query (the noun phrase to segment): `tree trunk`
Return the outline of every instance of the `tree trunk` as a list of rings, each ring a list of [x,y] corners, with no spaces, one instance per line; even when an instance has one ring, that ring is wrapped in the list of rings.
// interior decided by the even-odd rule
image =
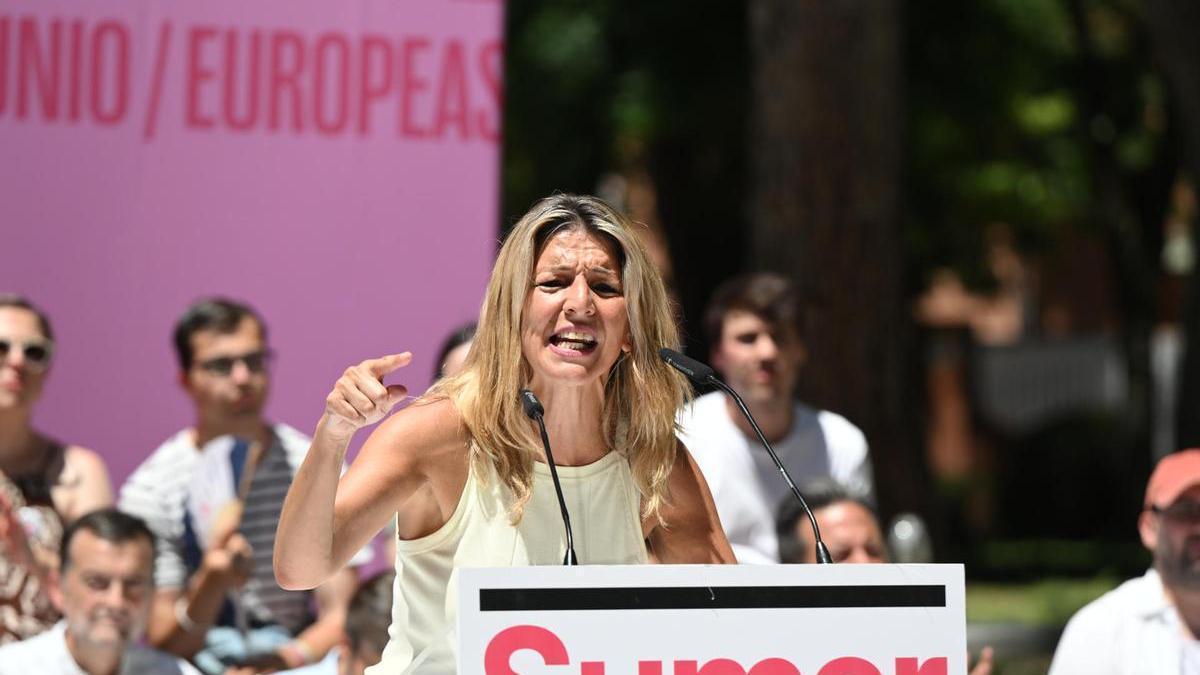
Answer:
[[[925,511],[928,482],[919,450],[920,431],[914,423],[922,380],[912,353],[913,333],[903,289],[900,194],[903,127],[900,4],[895,0],[751,0],[750,15],[753,87],[749,217],[751,224],[749,269],[778,271],[795,278],[811,305],[806,340],[810,356],[801,375],[801,399],[847,416],[864,430],[871,445],[881,512],[886,516],[901,510]]]

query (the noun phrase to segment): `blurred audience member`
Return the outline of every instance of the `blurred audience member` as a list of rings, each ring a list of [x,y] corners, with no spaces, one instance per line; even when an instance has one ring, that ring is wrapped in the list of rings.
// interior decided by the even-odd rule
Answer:
[[[447,336],[440,349],[436,363],[435,380],[454,375],[460,371],[465,362],[477,328],[475,322],[471,322],[458,328]]]
[[[311,617],[309,593],[285,591],[275,582],[272,565],[275,529],[288,487],[311,439],[288,425],[269,422],[262,417],[268,393],[270,353],[265,322],[247,306],[224,299],[207,299],[191,305],[175,326],[174,342],[180,364],[179,383],[195,404],[196,422],[164,442],[133,473],[121,490],[121,508],[144,518],[159,540],[154,572],[157,585],[149,634],[151,644],[194,660],[204,672],[223,672],[226,667],[248,664],[264,669],[294,668],[319,659],[339,641],[345,608],[356,582],[353,570],[345,569],[316,591],[318,619]],[[203,528],[208,536],[197,536],[195,514],[188,511],[189,496],[195,492],[195,482],[223,468],[231,476],[241,477],[231,513],[221,513],[222,525]],[[224,600],[231,595],[238,599],[231,605]]]
[[[363,582],[353,596],[347,614],[343,639],[338,647],[332,650],[320,663],[287,672],[293,675],[362,675],[367,668],[379,662],[388,640],[388,630],[391,614],[392,589],[395,578],[394,572],[382,572]]]
[[[168,654],[137,646],[148,618],[153,591],[154,536],[142,520],[110,508],[90,512],[69,525],[63,537],[61,584],[55,593],[65,619],[39,636],[0,648],[0,675],[158,675],[192,675],[198,672],[186,662]]]
[[[1081,609],[1069,622],[1058,645],[1050,670],[1051,675],[1159,673],[1200,673],[1200,561],[1200,449],[1186,449],[1160,460],[1149,480],[1137,526],[1143,544],[1153,555],[1153,565],[1143,576],[1128,581]]]
[[[711,364],[743,398],[790,474],[798,481],[830,477],[861,498],[872,500],[872,475],[866,439],[859,429],[840,415],[806,406],[794,399],[801,367],[807,356],[803,338],[803,313],[797,287],[781,275],[758,273],[735,278],[723,284],[716,290],[704,317],[704,328],[711,346]],[[696,398],[680,415],[681,435],[707,479],[722,523],[740,563],[771,563],[779,560],[772,508],[789,491],[772,461],[731,399],[720,391]]]
[[[47,316],[25,299],[14,295],[0,295],[0,645],[34,636],[52,626],[59,616],[47,597],[47,586],[57,570],[59,551],[64,525],[94,509],[111,505],[113,497],[105,465],[95,452],[76,446],[64,444],[32,428],[33,409],[40,396],[54,355],[53,333]]]
[[[814,481],[801,490],[816,520],[822,537],[835,563],[862,564],[889,563],[890,558],[877,516],[870,505],[834,481],[826,479]],[[781,563],[816,563],[816,552],[810,524],[797,500],[790,493],[778,504],[776,525]],[[994,650],[990,647],[983,647],[977,664],[970,670],[970,675],[991,675],[994,664]]]
[[[835,563],[882,563],[888,561],[888,555],[880,525],[871,506],[834,481],[826,479],[807,484],[801,491],[817,521],[822,537]],[[798,501],[789,493],[780,501],[776,523],[780,560],[784,563],[816,563],[816,554],[810,524]]]

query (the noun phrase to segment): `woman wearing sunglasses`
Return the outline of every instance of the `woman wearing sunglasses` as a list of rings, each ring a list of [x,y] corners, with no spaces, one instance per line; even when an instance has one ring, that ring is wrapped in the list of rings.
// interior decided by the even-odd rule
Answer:
[[[96,452],[57,441],[33,428],[32,417],[53,358],[53,334],[46,316],[27,300],[18,296],[0,294],[0,645],[27,638],[52,626],[59,619],[44,590],[48,580],[57,571],[59,550],[64,525],[93,510],[113,504],[113,497],[105,465]]]

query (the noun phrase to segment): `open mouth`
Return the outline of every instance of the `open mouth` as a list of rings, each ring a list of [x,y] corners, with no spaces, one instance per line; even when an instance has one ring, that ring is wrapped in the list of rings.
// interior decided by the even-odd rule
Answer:
[[[594,335],[585,332],[573,331],[563,331],[550,337],[549,341],[551,345],[559,350],[574,353],[588,353],[595,349],[597,345],[597,341]]]

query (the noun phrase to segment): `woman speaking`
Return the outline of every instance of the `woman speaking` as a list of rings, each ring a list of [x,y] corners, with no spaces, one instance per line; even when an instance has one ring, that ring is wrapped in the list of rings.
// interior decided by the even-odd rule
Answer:
[[[397,514],[397,580],[389,645],[376,672],[445,672],[447,632],[453,624],[456,599],[451,575],[456,568],[561,564],[567,544],[558,503],[537,427],[523,411],[518,392],[529,388],[544,405],[547,433],[571,518],[575,552],[581,564],[690,563],[734,562],[708,489],[693,460],[674,434],[675,414],[689,392],[685,380],[659,359],[658,348],[677,345],[677,335],[664,286],[627,220],[602,201],[591,197],[559,195],[538,202],[515,226],[498,254],[484,299],[475,340],[461,372],[437,383],[427,394],[376,428],[343,478],[338,475],[350,438],[360,428],[380,421],[405,394],[404,387],[383,385],[384,376],[410,363],[408,352],[369,360],[347,369],[330,393],[311,448],[289,491],[279,526],[274,559],[277,578],[286,589],[315,588],[342,566]]]

